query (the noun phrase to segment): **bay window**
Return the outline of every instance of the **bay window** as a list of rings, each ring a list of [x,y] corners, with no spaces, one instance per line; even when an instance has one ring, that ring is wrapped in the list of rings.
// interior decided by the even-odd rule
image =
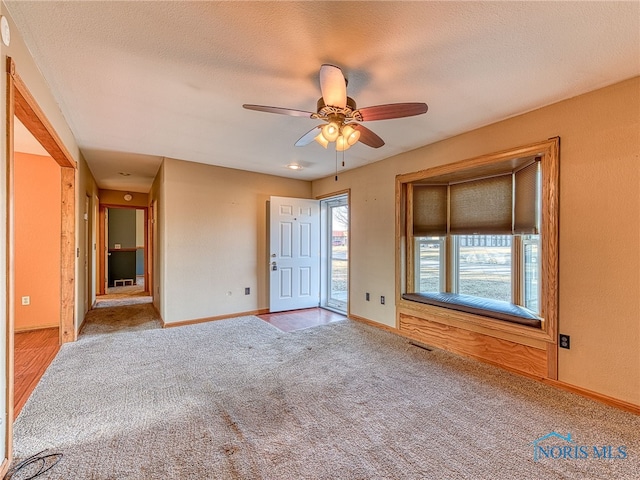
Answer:
[[[555,320],[557,297],[557,138],[549,142],[435,168],[398,177],[400,228],[398,253],[405,277],[399,282],[401,306],[409,309],[412,301],[456,310],[460,303],[464,312],[486,312],[486,317],[494,319],[515,318],[515,322],[549,332],[549,319]]]

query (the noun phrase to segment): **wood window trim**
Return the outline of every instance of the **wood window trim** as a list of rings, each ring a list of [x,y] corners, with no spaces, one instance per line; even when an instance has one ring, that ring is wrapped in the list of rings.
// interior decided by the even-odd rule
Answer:
[[[559,175],[559,137],[496,153],[489,154],[415,172],[396,176],[396,287],[397,323],[399,327],[399,314],[416,312],[432,315],[442,323],[459,326],[467,324],[488,332],[494,332],[496,336],[513,335],[529,340],[546,342],[552,359],[556,357],[558,315],[558,225],[559,207],[558,203]],[[412,224],[412,200],[411,189],[413,183],[432,180],[436,177],[466,175],[473,171],[473,176],[493,175],[508,166],[515,167],[519,158],[540,156],[542,164],[542,192],[540,261],[541,269],[540,315],[544,320],[541,329],[512,325],[475,315],[451,312],[444,308],[421,305],[403,299],[402,294],[413,289],[414,253],[413,237],[407,226]],[[549,363],[549,378],[557,378],[557,362]]]

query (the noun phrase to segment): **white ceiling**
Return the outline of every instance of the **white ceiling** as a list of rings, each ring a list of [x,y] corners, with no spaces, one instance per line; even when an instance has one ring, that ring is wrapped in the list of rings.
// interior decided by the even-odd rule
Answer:
[[[333,174],[336,154],[316,144],[294,148],[297,139],[319,122],[314,120],[244,110],[243,102],[314,111],[319,92],[318,71],[323,62],[340,66],[349,81],[348,92],[361,107],[398,102],[427,102],[430,111],[423,116],[366,123],[387,142],[380,150],[357,144],[345,153],[346,168],[354,168],[638,75],[640,75],[640,2],[324,2],[55,2],[5,1],[8,8],[60,106],[100,187],[147,192],[163,156],[308,180]],[[305,169],[293,172],[284,167],[290,163],[302,164]]]

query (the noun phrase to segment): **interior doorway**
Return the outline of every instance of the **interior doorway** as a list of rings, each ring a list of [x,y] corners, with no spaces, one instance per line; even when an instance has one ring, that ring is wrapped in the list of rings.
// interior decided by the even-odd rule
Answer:
[[[149,277],[151,272],[148,218],[150,210],[146,207],[115,205],[100,205],[100,288],[98,302],[115,297],[122,299],[129,297],[148,296],[150,291]]]
[[[15,371],[15,315],[17,306],[16,291],[15,252],[16,248],[15,227],[15,186],[14,182],[15,168],[14,143],[15,139],[15,119],[18,119],[35,138],[57,165],[59,171],[60,213],[57,217],[60,227],[58,255],[59,267],[56,276],[61,283],[57,293],[57,307],[59,314],[58,333],[53,335],[53,348],[62,343],[75,341],[77,333],[75,322],[76,253],[75,235],[76,231],[76,171],[77,165],[32,95],[16,71],[15,65],[11,58],[7,58],[7,133],[6,142],[7,174],[6,219],[7,277],[5,294],[7,301],[7,317],[5,337],[6,357],[5,370],[1,372],[6,380],[0,413],[0,422],[7,426],[3,444],[0,448],[3,468],[9,464],[12,457],[12,445],[13,437],[12,422],[14,415]],[[23,305],[21,297],[19,305]]]
[[[321,250],[322,254],[321,275],[321,307],[348,315],[349,289],[349,194],[342,194],[320,200],[321,220]]]
[[[113,293],[112,289],[120,287],[136,287],[144,292],[145,284],[144,280],[145,264],[145,209],[115,208],[107,208],[106,216],[107,222],[107,274],[107,293]]]
[[[14,290],[14,419],[20,411],[46,369],[59,349],[60,311],[60,252],[61,218],[60,167],[38,141],[18,119],[14,118],[13,204],[14,208],[13,226]]]

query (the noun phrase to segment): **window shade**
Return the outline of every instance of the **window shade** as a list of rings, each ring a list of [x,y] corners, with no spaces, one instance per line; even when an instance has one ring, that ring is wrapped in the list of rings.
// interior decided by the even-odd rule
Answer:
[[[538,210],[539,198],[539,179],[538,171],[539,161],[536,161],[531,164],[515,172],[515,194],[514,217],[514,234],[539,234]]]
[[[450,234],[512,234],[512,202],[513,196],[512,173],[504,175],[450,185]]]
[[[413,188],[413,236],[435,236],[446,235],[447,231],[447,185],[441,185],[427,186],[421,185],[415,185]]]

